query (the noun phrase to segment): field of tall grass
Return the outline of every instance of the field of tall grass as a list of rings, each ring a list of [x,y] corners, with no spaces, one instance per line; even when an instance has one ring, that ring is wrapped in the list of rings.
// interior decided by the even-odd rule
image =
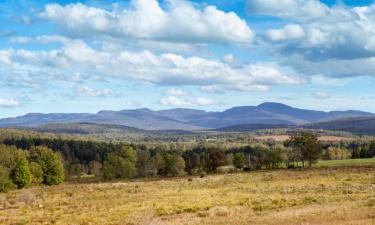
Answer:
[[[356,167],[331,167],[307,169],[264,171],[248,172],[207,176],[202,178],[197,177],[174,178],[159,180],[146,180],[124,181],[105,183],[67,183],[57,186],[45,187],[38,186],[20,190],[16,190],[0,194],[0,224],[76,224],[173,225],[183,224],[190,225],[207,224],[224,225],[257,224],[290,225],[294,224],[315,225],[354,225],[370,225],[375,224],[375,166],[358,166]]]

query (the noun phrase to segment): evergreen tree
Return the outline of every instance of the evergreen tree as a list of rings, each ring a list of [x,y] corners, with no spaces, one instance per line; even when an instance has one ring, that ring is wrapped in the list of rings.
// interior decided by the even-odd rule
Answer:
[[[37,146],[39,147],[35,147],[31,148],[30,153],[30,161],[38,163],[42,168],[43,172],[43,183],[49,185],[53,185],[62,183],[64,180],[64,169],[62,161],[61,156],[59,153],[55,152],[48,148],[43,146]]]
[[[10,177],[15,185],[17,185],[18,188],[22,188],[31,183],[32,176],[29,167],[28,162],[25,155],[21,152],[17,152],[16,155],[15,163],[10,173]]]

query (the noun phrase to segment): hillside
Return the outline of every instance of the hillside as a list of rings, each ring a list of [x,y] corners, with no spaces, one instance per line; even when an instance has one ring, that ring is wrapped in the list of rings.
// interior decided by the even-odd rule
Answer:
[[[274,124],[239,124],[241,125],[236,125],[219,128],[215,129],[216,131],[227,132],[248,132],[260,130],[269,129],[291,128],[297,127],[292,125]]]
[[[350,133],[360,134],[375,135],[375,117],[361,117],[359,118],[352,118],[340,119],[331,121],[323,122],[316,123],[303,126],[304,128],[315,129],[321,129],[328,130],[341,131],[352,132]]]

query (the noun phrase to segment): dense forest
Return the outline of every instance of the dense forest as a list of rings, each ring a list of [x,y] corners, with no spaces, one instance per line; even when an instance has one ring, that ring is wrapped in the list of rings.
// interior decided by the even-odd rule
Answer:
[[[181,143],[165,142],[147,145],[143,144],[115,143],[52,137],[43,137],[32,134],[28,135],[14,135],[1,138],[0,153],[0,174],[1,184],[0,191],[15,187],[21,188],[32,183],[49,185],[61,183],[65,177],[69,179],[84,176],[90,176],[99,179],[113,179],[160,176],[201,175],[224,171],[288,168],[311,166],[319,159],[371,158],[375,156],[375,140],[359,140],[321,143],[314,134],[306,132],[293,134],[290,139],[283,143],[267,141],[238,145],[223,145],[215,143],[203,142],[194,145]]]

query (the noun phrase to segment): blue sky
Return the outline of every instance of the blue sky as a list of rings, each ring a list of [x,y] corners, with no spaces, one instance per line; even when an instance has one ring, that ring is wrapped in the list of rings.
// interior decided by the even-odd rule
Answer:
[[[182,0],[80,1],[14,1],[0,0],[0,117],[11,117],[33,112],[96,112],[100,110],[117,110],[146,107],[154,109],[161,109],[178,107],[203,109],[214,111],[240,105],[256,105],[266,101],[280,102],[297,107],[324,110],[339,110],[354,109],[375,112],[375,3],[369,0],[359,1],[273,0],[206,0],[192,1]]]

